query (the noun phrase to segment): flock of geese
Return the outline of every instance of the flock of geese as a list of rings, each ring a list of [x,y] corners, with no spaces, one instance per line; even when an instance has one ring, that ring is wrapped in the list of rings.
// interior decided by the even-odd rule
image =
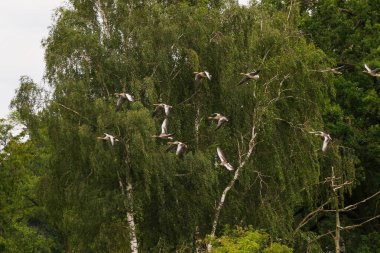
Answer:
[[[154,135],[151,137],[169,141],[167,142],[168,146],[167,151],[175,150],[177,156],[182,159],[186,150],[189,147],[184,143],[177,140],[174,142],[174,134],[168,132],[169,117],[172,106],[164,103],[153,104],[155,108],[151,116],[155,117],[162,112],[164,116],[163,122],[161,125],[161,133],[158,135]],[[124,92],[120,93],[113,93],[118,99],[116,105],[116,111],[120,110],[126,101],[132,102],[136,101],[131,94]],[[235,170],[225,157],[221,148],[217,146],[216,165],[225,167],[229,171]],[[258,80],[260,70],[256,70],[246,73],[239,73],[244,76],[237,85],[237,87],[248,82],[251,80]],[[215,131],[222,127],[225,123],[229,121],[228,118],[219,113],[214,113],[207,118],[209,120],[218,122]],[[329,134],[322,131],[315,131],[309,132],[323,138],[322,151],[326,151],[330,142],[332,142],[332,138]],[[199,82],[203,79],[211,80],[212,76],[208,71],[203,71],[201,72],[192,72],[195,76],[195,81]],[[364,64],[365,70],[362,71],[372,77],[380,77],[380,68],[370,69],[367,64]],[[97,137],[97,139],[108,141],[113,145],[120,141],[112,135],[105,133],[103,137]],[[341,66],[334,68],[330,68],[322,72],[330,71],[335,74],[343,74],[339,71],[345,66]]]

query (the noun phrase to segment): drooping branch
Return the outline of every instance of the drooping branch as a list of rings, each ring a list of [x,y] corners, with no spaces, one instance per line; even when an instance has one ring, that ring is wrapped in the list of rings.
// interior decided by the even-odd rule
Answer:
[[[96,125],[92,123],[90,119],[84,116],[78,112],[71,108],[63,104],[53,100],[48,100],[55,103],[65,109],[75,114],[81,118],[86,120],[90,125],[91,123],[91,125],[96,127]]]

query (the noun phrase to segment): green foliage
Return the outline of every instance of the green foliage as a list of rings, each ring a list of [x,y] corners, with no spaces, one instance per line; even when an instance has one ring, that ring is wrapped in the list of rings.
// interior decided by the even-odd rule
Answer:
[[[367,235],[362,235],[361,238],[358,248],[357,247],[356,252],[361,253],[367,253],[374,252],[378,252],[380,247],[380,235],[378,232],[374,232]]]
[[[217,240],[216,252],[291,252],[287,246],[269,242],[270,236],[284,238],[291,242],[294,238],[293,230],[299,219],[293,215],[300,207],[310,211],[330,194],[316,187],[335,167],[338,176],[345,180],[352,180],[355,176],[353,154],[339,146],[339,142],[334,142],[324,154],[321,150],[322,141],[307,131],[324,129],[323,115],[330,120],[326,127],[337,132],[348,133],[353,129],[345,126],[344,107],[331,103],[330,95],[335,100],[334,77],[309,70],[326,68],[329,62],[324,52],[306,40],[296,26],[296,15],[289,19],[287,12],[276,11],[265,5],[239,6],[233,1],[118,1],[102,0],[94,2],[71,0],[67,8],[60,9],[48,37],[45,41],[46,76],[52,88],[51,96],[42,107],[37,106],[44,92],[29,79],[24,77],[12,105],[28,128],[33,145],[40,151],[35,161],[42,170],[31,186],[46,214],[46,222],[58,233],[66,252],[130,252],[129,227],[127,215],[132,209],[136,225],[140,252],[169,252],[189,250],[193,242],[194,229],[198,226],[202,237],[209,233],[216,202],[233,175],[220,167],[214,168],[214,158],[217,146],[221,147],[230,163],[237,169],[244,158],[252,127],[256,129],[258,135],[254,153],[241,171],[241,175],[229,194],[222,210],[219,225],[251,224],[268,232],[241,229],[230,230]],[[171,132],[188,146],[184,159],[179,159],[174,153],[166,152],[167,144],[151,137],[159,132],[163,118],[153,118],[150,113],[158,100],[173,105],[173,110],[169,118]],[[122,91],[131,92],[137,101],[125,103],[120,111],[115,111],[116,98],[112,94]],[[260,68],[260,79],[238,87],[239,72],[246,72]],[[229,117],[229,122],[218,131],[206,118],[215,111]],[[209,70],[213,79],[194,82],[193,71]],[[376,92],[365,92],[366,110],[377,105]],[[104,132],[114,135],[119,141],[112,145],[106,141],[98,139]],[[132,198],[126,197],[121,185],[129,183],[133,186]],[[377,110],[370,110],[369,115],[377,114]],[[373,128],[372,135],[377,135],[377,128]],[[343,84],[355,86],[356,82]]]
[[[221,237],[215,239],[214,243],[213,252],[218,253],[226,252],[237,253],[253,253],[257,252],[274,253],[291,253],[294,251],[292,249],[278,243],[269,243],[269,235],[264,232],[255,230],[251,227],[244,229],[240,227],[233,229],[226,227],[225,231]]]
[[[263,253],[292,253],[293,251],[292,249],[284,245],[283,245],[276,243],[272,243],[268,248],[264,249]]]
[[[325,109],[324,120],[331,134],[341,141],[346,150],[351,150],[357,157],[355,163],[357,168],[356,172],[359,186],[353,191],[351,196],[346,196],[346,201],[354,203],[371,195],[380,188],[379,182],[380,176],[377,169],[380,165],[379,157],[379,112],[380,104],[378,80],[361,73],[366,63],[372,70],[380,66],[378,61],[379,29],[379,1],[362,1],[352,0],[346,1],[325,0],[316,2],[309,12],[300,13],[302,17],[301,28],[307,35],[310,41],[323,50],[329,57],[331,62],[337,65],[347,64],[341,76],[335,78],[334,84],[336,91],[332,97],[332,104]],[[356,212],[357,217],[370,217],[374,215],[373,211],[376,207],[376,203],[371,200],[368,204],[360,206]],[[374,229],[379,224],[378,220],[366,225],[365,229],[357,231],[358,235],[351,235],[351,237],[357,237]],[[350,222],[355,223],[356,218]]]
[[[55,230],[49,225],[44,207],[40,205],[39,198],[35,191],[35,187],[38,181],[39,176],[43,170],[39,162],[41,158],[39,153],[40,149],[28,138],[26,130],[18,130],[22,127],[14,122],[8,122],[2,119],[0,125],[0,137],[2,144],[0,155],[0,227],[0,252],[53,252],[59,249],[58,237]]]

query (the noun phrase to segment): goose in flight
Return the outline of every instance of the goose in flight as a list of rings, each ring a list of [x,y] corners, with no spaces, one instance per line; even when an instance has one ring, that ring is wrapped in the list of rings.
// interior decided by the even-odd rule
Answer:
[[[332,139],[329,134],[326,133],[321,131],[317,131],[315,132],[309,132],[314,134],[315,134],[315,135],[323,137],[324,139],[322,147],[322,151],[325,152],[327,149],[328,145],[332,140]]]
[[[113,136],[109,134],[106,133],[105,132],[103,137],[97,137],[97,139],[101,139],[103,140],[110,141],[112,145],[113,146],[115,142],[116,142],[120,141]]]
[[[166,151],[174,150],[176,147],[176,155],[181,158],[183,158],[184,153],[188,146],[185,144],[179,141],[175,141],[173,142],[169,142],[167,143],[169,146]]]
[[[234,170],[233,166],[227,161],[222,151],[218,146],[217,149],[217,153],[220,161],[219,164],[220,166],[224,166],[227,170],[232,171]]]
[[[195,75],[195,81],[199,81],[203,78],[209,78],[207,79],[211,80],[212,75],[210,75],[208,71],[204,71],[200,72],[193,72]]]
[[[224,116],[218,113],[213,113],[212,115],[207,118],[210,120],[214,120],[218,122],[217,125],[216,129],[214,130],[218,130],[225,122],[229,122],[228,121],[227,117]]]
[[[169,134],[168,131],[168,125],[169,123],[168,118],[165,118],[161,126],[161,133],[158,135],[154,135],[151,137],[165,139],[171,139],[172,141],[173,137],[171,137],[175,134]]]
[[[366,70],[363,70],[363,72],[373,77],[380,77],[380,68],[373,69],[373,70],[369,68],[367,64],[364,64],[364,66]]]
[[[123,92],[121,93],[114,93],[115,96],[119,98],[118,99],[116,106],[116,111],[118,111],[122,108],[121,107],[125,102],[127,100],[131,102],[134,102],[135,101],[132,95],[128,93]]]
[[[342,72],[338,70],[343,70],[341,69],[345,68],[345,65],[343,65],[333,68],[326,68],[328,69],[317,71],[320,72],[330,72],[337,75],[341,75],[342,73]]]
[[[165,113],[165,116],[168,117],[170,113],[170,111],[172,107],[172,106],[162,103],[158,104],[154,104],[152,105],[156,106],[154,113],[153,111],[153,116],[156,116],[159,112],[159,111],[163,109]]]
[[[253,80],[258,80],[259,78],[259,74],[260,70],[253,70],[252,72],[246,73],[240,73],[241,75],[245,75],[244,76],[240,81],[237,86],[241,85],[248,82],[248,81]]]

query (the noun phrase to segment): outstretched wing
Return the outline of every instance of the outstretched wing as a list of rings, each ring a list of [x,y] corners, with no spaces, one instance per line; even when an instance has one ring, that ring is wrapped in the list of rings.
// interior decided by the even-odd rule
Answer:
[[[366,65],[368,64],[364,64],[365,67],[368,72],[371,72],[371,69]]]
[[[223,165],[227,170],[232,171],[234,170],[233,166],[229,163],[224,163]]]
[[[158,104],[155,109],[153,113],[152,114],[153,117],[157,115],[159,112],[161,108],[161,106],[162,105]]]
[[[201,77],[202,78],[199,72],[194,72],[195,76],[195,81],[200,81]]]
[[[169,116],[170,112],[170,106],[165,104],[164,107],[166,117],[167,116]]]
[[[218,130],[226,121],[224,117],[223,117],[219,119],[218,122],[217,126],[215,130]]]
[[[345,65],[343,65],[333,68],[335,70],[339,70],[345,68]]]
[[[227,161],[222,151],[218,146],[217,148],[217,153],[221,162],[224,163],[228,162]]]
[[[119,98],[116,105],[116,111],[119,111],[120,110],[122,105],[124,104],[125,100],[126,99],[120,96],[119,97]]]
[[[169,147],[166,149],[166,152],[169,152],[170,150],[174,150],[177,145],[177,142],[168,142]]]
[[[184,153],[185,149],[185,145],[181,143],[177,145],[176,154],[177,156],[182,157]]]
[[[112,136],[111,135],[109,139],[110,141],[112,146],[114,146],[115,138]]]
[[[211,76],[208,71],[204,71],[205,74],[208,79],[211,80]]]
[[[252,70],[254,71],[250,72],[250,75],[253,76],[257,75],[260,71],[261,70]]]
[[[127,98],[130,102],[134,102],[134,97],[131,95],[127,93],[125,93]]]
[[[237,85],[237,86],[241,85],[245,83],[249,80],[249,78],[245,76],[246,77],[243,77]]]
[[[169,122],[167,118],[165,118],[161,126],[161,133],[164,134],[168,134],[168,126]]]
[[[327,136],[325,136],[324,139],[322,149],[322,150],[324,153],[327,149],[328,145],[331,141],[331,137]]]

